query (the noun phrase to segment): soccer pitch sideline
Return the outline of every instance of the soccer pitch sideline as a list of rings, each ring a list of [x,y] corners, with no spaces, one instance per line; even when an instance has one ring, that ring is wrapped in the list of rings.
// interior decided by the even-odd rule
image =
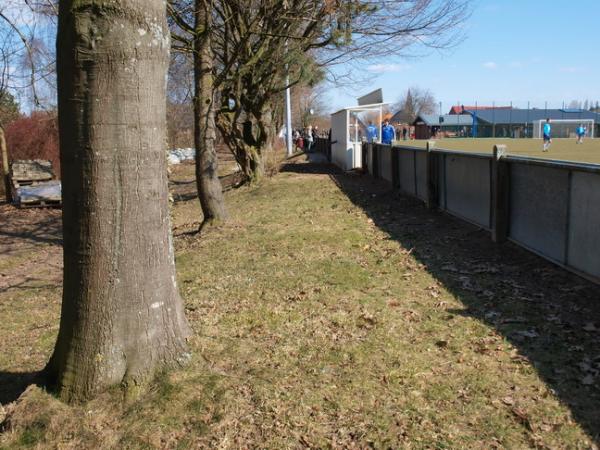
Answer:
[[[499,144],[506,145],[508,154],[548,159],[580,162],[600,164],[600,139],[585,139],[583,144],[577,144],[574,138],[564,138],[554,139],[548,152],[542,152],[543,143],[541,139],[482,138],[444,138],[446,139],[433,140],[437,148],[451,150],[484,153],[492,153],[494,145]],[[394,145],[425,148],[427,140],[413,140],[411,141],[397,141]]]

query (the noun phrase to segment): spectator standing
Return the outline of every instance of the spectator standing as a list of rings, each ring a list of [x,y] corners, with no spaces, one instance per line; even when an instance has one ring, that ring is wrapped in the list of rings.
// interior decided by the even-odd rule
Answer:
[[[376,142],[378,138],[378,132],[377,127],[372,123],[374,122],[370,121],[366,131],[367,142],[372,143]]]
[[[390,125],[388,120],[385,120],[382,129],[382,143],[387,145],[391,145],[395,139],[395,132],[394,127]]]
[[[302,136],[300,130],[296,129],[294,133],[294,143],[295,141],[296,149],[297,151],[301,151],[303,147],[303,143]]]
[[[305,151],[309,153],[311,152],[313,147],[314,141],[313,129],[311,125],[309,125],[306,130],[305,133]]]

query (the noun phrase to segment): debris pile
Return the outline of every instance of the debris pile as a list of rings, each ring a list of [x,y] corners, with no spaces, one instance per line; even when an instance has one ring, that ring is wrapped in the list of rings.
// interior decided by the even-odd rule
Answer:
[[[194,148],[177,148],[168,151],[168,157],[167,155],[168,164],[173,165],[180,164],[186,161],[194,161],[196,152]]]

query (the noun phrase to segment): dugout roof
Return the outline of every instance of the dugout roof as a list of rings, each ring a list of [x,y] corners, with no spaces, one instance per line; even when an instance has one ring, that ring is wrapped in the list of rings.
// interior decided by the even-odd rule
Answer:
[[[413,125],[419,125],[436,126],[445,127],[450,126],[454,127],[459,126],[473,126],[473,120],[472,116],[468,114],[458,115],[454,114],[442,115],[436,115],[420,114],[413,123]]]

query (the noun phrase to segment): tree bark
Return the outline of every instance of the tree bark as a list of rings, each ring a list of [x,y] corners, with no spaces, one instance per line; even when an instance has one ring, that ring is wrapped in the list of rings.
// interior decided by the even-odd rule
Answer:
[[[9,164],[8,152],[6,142],[4,130],[0,124],[0,151],[2,159],[2,175],[3,181],[5,188],[5,195],[6,203],[10,203],[12,200],[12,190],[10,181],[9,176],[10,171]]]
[[[196,156],[195,169],[198,194],[204,218],[200,229],[206,225],[225,221],[227,216],[221,183],[218,176],[218,162],[215,142],[216,135],[214,92],[213,57],[211,45],[212,12],[210,2],[206,0],[195,0],[194,69],[194,83],[195,87],[194,104],[194,117],[195,123],[194,138],[196,150]]]
[[[258,182],[262,177],[264,170],[259,151],[255,145],[254,138],[247,133],[247,127],[239,123],[239,112],[225,112],[221,111],[217,116],[217,125],[226,144],[232,152],[247,182],[254,183]]]
[[[60,328],[54,352],[46,368],[46,375],[65,401],[87,400],[108,386],[122,384],[127,387],[143,383],[159,369],[183,363],[189,358],[186,342],[189,330],[177,287],[168,202],[167,166],[165,153],[166,77],[170,41],[166,20],[165,3],[161,0],[60,0],[57,42],[58,94],[61,167],[63,190],[64,280]]]

